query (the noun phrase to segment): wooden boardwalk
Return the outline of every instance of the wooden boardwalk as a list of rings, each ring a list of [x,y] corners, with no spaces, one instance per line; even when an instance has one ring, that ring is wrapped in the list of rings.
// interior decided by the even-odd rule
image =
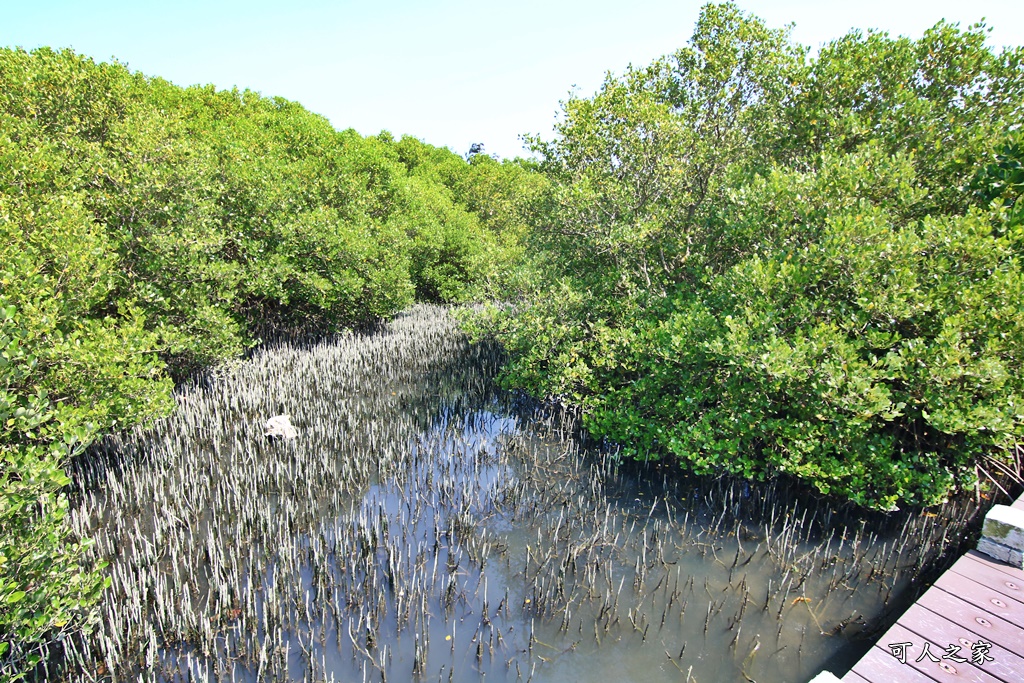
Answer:
[[[1024,571],[990,558],[976,551],[970,551],[948,570],[899,619],[841,681],[845,683],[921,683],[973,681],[988,683],[1024,683]],[[1024,511],[1024,495],[1012,506]]]

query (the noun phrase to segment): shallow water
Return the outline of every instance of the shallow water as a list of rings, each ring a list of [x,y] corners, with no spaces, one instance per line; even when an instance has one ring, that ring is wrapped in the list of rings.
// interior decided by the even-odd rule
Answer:
[[[809,680],[824,667],[841,674],[870,643],[863,636],[879,626],[922,569],[961,538],[970,502],[950,505],[943,515],[859,515],[783,482],[760,484],[685,476],[653,465],[615,464],[615,451],[585,441],[571,416],[497,390],[491,381],[502,361],[497,348],[468,344],[444,309],[418,306],[375,334],[343,336],[312,347],[278,345],[179,393],[177,414],[148,431],[110,441],[79,465],[73,524],[97,541],[92,552],[110,562],[111,582],[95,634],[69,653],[82,662],[85,680],[305,681],[794,681]],[[267,442],[261,437],[264,419],[289,412],[301,435],[293,442]]]

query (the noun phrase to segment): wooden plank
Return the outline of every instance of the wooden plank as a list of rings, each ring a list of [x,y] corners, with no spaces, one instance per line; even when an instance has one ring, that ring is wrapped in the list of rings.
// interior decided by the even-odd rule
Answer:
[[[981,564],[986,567],[1000,572],[1004,575],[1010,576],[1009,580],[1014,583],[1019,594],[1024,594],[1024,570],[1012,566],[992,558],[976,550],[972,550],[965,554],[962,559],[967,559]]]
[[[974,681],[980,683],[1021,683],[1024,679],[1024,570],[1008,565],[971,550],[961,558],[928,590],[842,679],[846,683],[930,683],[945,681]],[[972,664],[972,647],[979,641],[992,644],[987,655],[992,658],[979,665]],[[905,663],[901,663],[888,646],[893,643],[907,643]],[[950,645],[959,646],[956,655],[969,661],[959,662],[944,658]],[[1012,506],[1024,511],[1024,495]],[[939,658],[937,663],[925,654],[925,642],[932,656]]]
[[[1024,658],[999,645],[985,639],[984,635],[964,624],[955,623],[949,619],[915,603],[910,607],[897,622],[919,636],[939,645],[938,649],[932,647],[931,652],[940,660],[945,653],[946,647],[951,645],[960,648],[954,653],[968,662],[950,662],[956,669],[974,667],[1006,683],[1019,683],[1024,672]],[[981,639],[992,646],[987,653],[992,659],[979,664],[972,663],[972,646]]]
[[[1016,624],[1024,624],[1024,604],[1007,598],[989,587],[979,583],[955,572],[948,571],[935,582],[935,586],[994,615]]]
[[[879,645],[871,648],[852,669],[841,681],[855,680],[847,678],[853,674],[869,682],[880,683],[936,683],[934,679],[916,670],[907,664],[901,664],[883,644],[891,642],[902,642],[899,637],[892,636],[892,628],[879,641]],[[970,680],[961,678],[961,681]]]
[[[990,642],[996,643],[1012,652],[1024,653],[1024,627],[1005,620],[938,588],[932,587],[918,599],[917,604],[955,623],[964,625]]]
[[[950,662],[941,658],[948,643],[941,642],[945,638],[919,634],[897,623],[886,634],[874,649],[879,650],[891,660],[898,668],[889,668],[888,677],[866,675],[856,666],[854,670],[869,679],[885,683],[909,681],[908,673],[912,670],[936,681],[948,681],[982,683],[1004,683],[998,678],[984,670],[969,663]],[[893,643],[911,643],[906,652],[906,663],[902,664],[892,653],[889,645]],[[916,661],[924,652],[925,642],[929,642],[929,651],[940,658],[939,662],[935,662],[925,656],[920,662]]]
[[[975,550],[974,555],[968,554],[957,560],[946,573],[953,571],[988,587],[1024,605],[1024,577],[1019,578],[1012,574],[1002,570],[1002,568],[1013,569],[1013,567],[990,559]]]

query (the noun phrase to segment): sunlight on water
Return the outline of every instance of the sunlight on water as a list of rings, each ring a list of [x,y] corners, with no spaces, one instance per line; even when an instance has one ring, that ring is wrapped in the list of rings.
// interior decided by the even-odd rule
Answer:
[[[869,644],[866,638],[921,569],[958,540],[971,503],[950,504],[944,515],[864,515],[841,509],[790,484],[689,477],[662,466],[615,463],[615,451],[586,442],[571,416],[497,390],[491,382],[502,360],[496,347],[468,344],[445,309],[420,306],[374,334],[344,336],[310,347],[280,344],[179,393],[177,413],[151,430],[112,440],[78,466],[74,525],[97,540],[92,552],[110,562],[111,584],[96,631],[88,641],[68,645],[88,680],[301,681],[807,681],[825,666],[840,672]],[[269,442],[261,434],[267,416],[287,412],[300,433],[295,441]]]

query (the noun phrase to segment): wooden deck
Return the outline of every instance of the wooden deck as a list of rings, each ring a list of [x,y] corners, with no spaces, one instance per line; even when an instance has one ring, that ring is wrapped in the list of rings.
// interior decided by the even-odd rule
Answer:
[[[990,683],[1024,683],[1024,572],[971,550],[938,579],[856,665],[841,680],[845,683],[922,683],[972,681]],[[1024,496],[1012,506],[1024,511]]]

